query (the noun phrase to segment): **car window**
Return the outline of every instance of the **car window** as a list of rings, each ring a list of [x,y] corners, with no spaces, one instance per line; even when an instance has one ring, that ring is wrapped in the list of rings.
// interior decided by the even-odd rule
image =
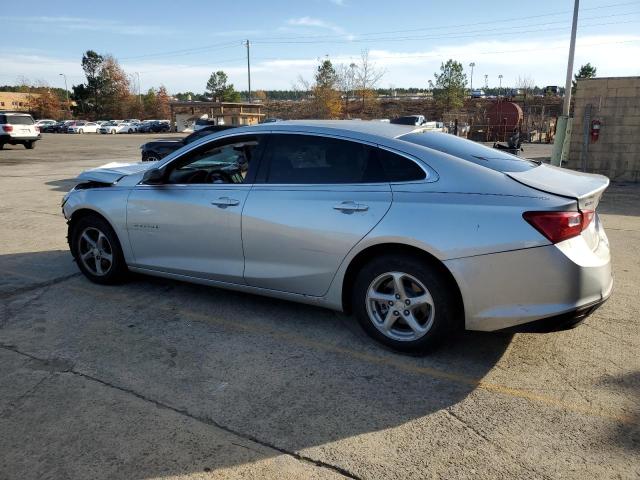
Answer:
[[[29,116],[15,115],[6,115],[6,119],[5,123],[16,125],[30,125],[34,124],[34,122],[33,118]]]
[[[265,136],[257,135],[255,136],[238,136],[231,139],[223,139],[210,142],[180,157],[169,166],[166,183],[175,184],[235,184],[248,183],[252,181],[257,163],[257,159],[260,158]]]
[[[472,141],[466,140],[453,135],[443,133],[431,132],[420,132],[401,135],[398,139],[406,141],[433,149],[503,173],[508,172],[516,172],[529,170],[538,166],[538,163],[485,146]]]
[[[373,148],[356,142],[319,136],[287,134],[274,134],[270,143],[268,156],[270,160],[267,183],[278,184],[329,184],[352,183],[373,183],[386,181],[384,174],[379,164]]]
[[[377,149],[379,161],[385,174],[386,178],[389,182],[403,182],[424,180],[427,177],[425,171],[415,162],[405,157],[383,149]]]

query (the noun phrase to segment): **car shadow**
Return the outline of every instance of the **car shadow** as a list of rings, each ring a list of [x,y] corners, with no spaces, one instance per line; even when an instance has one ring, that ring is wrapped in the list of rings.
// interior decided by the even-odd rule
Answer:
[[[69,405],[49,417],[42,415],[26,429],[5,430],[9,443],[23,447],[4,455],[5,465],[18,476],[21,456],[33,452],[30,462],[33,473],[52,466],[59,453],[51,444],[77,448],[69,462],[103,468],[107,478],[114,461],[126,467],[116,477],[129,470],[130,452],[141,452],[141,442],[148,442],[144,449],[164,452],[152,462],[140,461],[132,477],[153,478],[242,465],[289,452],[330,460],[332,445],[350,446],[344,458],[375,458],[377,449],[395,450],[397,428],[409,423],[419,454],[427,455],[443,411],[465,399],[500,359],[511,341],[511,335],[466,332],[449,344],[425,356],[406,356],[384,349],[367,337],[353,318],[324,309],[231,291],[136,275],[121,286],[96,286],[78,275],[67,251],[48,251],[0,256],[0,274],[4,280],[0,324],[1,345],[69,368],[58,375],[72,375],[117,391],[120,397],[152,407],[132,412],[115,401],[106,409],[99,399],[80,395],[72,385],[55,400]],[[170,432],[196,426],[218,427],[226,435],[235,434],[253,446],[250,454],[205,455],[210,435],[193,436],[181,443]],[[114,429],[123,422],[152,423],[164,433],[142,439],[137,429]],[[177,413],[157,419],[157,406]],[[362,434],[374,434],[375,442],[361,442]],[[60,430],[61,417],[75,427]],[[118,430],[118,440],[100,436]],[[55,477],[63,471],[54,469],[47,472]],[[18,410],[10,415],[29,415]],[[73,415],[83,417],[76,424]]]
[[[65,179],[59,179],[45,182],[45,185],[49,186],[52,190],[65,193],[69,191],[80,182],[75,178],[67,178]]]

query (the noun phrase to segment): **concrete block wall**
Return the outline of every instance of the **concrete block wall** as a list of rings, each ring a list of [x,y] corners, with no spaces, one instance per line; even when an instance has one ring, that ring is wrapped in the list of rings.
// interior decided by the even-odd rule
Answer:
[[[599,78],[578,80],[574,98],[573,125],[568,160],[563,166],[574,169],[581,170],[584,163],[588,172],[599,173],[607,176],[613,181],[623,181],[640,182],[640,77],[618,77],[616,78]],[[591,107],[591,120],[598,119],[601,123],[600,137],[596,143],[589,139],[585,149],[584,143],[585,113]]]

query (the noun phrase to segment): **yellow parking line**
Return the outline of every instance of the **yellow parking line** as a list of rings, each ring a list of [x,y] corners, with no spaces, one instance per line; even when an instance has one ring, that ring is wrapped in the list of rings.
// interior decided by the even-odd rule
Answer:
[[[562,400],[554,397],[538,394],[525,389],[514,388],[481,380],[473,377],[424,366],[413,365],[404,361],[386,357],[377,356],[347,348],[315,341],[306,337],[279,331],[253,324],[229,323],[225,319],[208,314],[201,313],[184,308],[179,311],[180,315],[199,322],[215,323],[224,327],[256,334],[265,334],[277,339],[323,351],[345,355],[372,364],[392,367],[401,371],[417,375],[426,375],[436,379],[445,380],[498,394],[526,400],[532,402],[546,405],[571,412],[623,422],[631,421],[631,417],[622,413],[611,412],[602,408],[596,408]],[[105,298],[131,300],[130,296],[107,290],[101,290],[66,284],[66,289]],[[38,281],[43,281],[43,279],[12,271],[3,271],[3,273]],[[176,314],[174,309],[160,305],[153,305],[153,308],[169,313]]]

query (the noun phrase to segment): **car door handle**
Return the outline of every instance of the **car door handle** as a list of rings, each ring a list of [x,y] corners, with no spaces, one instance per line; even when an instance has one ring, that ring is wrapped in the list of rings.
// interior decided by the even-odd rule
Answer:
[[[240,201],[239,200],[227,197],[219,197],[219,198],[211,202],[211,204],[223,208],[231,206],[235,206],[239,205]]]
[[[369,209],[368,205],[362,204],[357,203],[352,201],[345,201],[338,204],[333,207],[333,208],[340,211],[344,213],[349,213],[361,211],[366,211]]]

